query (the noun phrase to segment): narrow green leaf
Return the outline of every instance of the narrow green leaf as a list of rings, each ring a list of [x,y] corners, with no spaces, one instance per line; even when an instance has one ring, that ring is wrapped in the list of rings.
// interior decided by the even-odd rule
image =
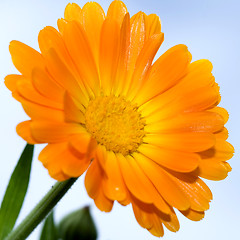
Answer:
[[[71,187],[77,179],[78,178],[71,178],[67,180],[62,182],[56,182],[48,192],[40,201],[35,207],[16,228],[14,228],[12,232],[9,234],[5,240],[20,240],[27,239],[27,238],[31,233],[38,225],[52,210],[67,192]]]
[[[89,210],[89,207],[85,207],[83,208],[78,210],[71,213],[62,219],[58,226],[58,233],[59,235],[62,240],[74,240],[78,239],[85,240],[96,240],[97,238],[97,231]]]
[[[31,166],[34,146],[27,144],[15,168],[13,172],[10,180],[3,199],[0,210],[0,240],[2,240],[10,233],[14,226],[20,211],[27,191],[30,175]]]
[[[53,211],[52,211],[48,216],[45,221],[41,234],[40,240],[56,240],[58,239],[56,227],[54,222]]]

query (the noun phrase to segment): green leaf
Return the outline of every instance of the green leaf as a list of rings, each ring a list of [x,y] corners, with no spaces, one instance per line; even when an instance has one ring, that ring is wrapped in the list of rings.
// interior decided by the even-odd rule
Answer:
[[[29,182],[30,173],[34,146],[27,144],[13,172],[3,199],[0,210],[0,240],[4,239],[11,231],[14,226],[22,206],[27,190]]]
[[[40,240],[56,240],[58,239],[56,227],[54,222],[53,211],[52,211],[48,216],[45,221],[41,234]]]
[[[85,240],[96,240],[97,238],[97,231],[94,223],[89,211],[89,207],[85,207],[72,213],[66,216],[60,223],[58,227],[58,231],[59,235],[62,240],[74,240],[78,239]]]

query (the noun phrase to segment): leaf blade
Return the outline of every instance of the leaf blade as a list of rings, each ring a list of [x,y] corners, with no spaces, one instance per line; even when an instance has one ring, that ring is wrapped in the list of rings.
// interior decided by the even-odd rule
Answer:
[[[8,235],[14,226],[22,206],[27,190],[29,182],[31,167],[32,159],[33,155],[34,145],[27,144],[23,151],[19,160],[12,174],[9,182],[1,205],[0,212],[0,238],[1,240]]]

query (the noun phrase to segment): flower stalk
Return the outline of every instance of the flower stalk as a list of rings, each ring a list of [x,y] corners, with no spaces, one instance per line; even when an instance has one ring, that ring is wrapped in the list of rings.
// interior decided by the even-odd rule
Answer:
[[[7,236],[5,240],[22,240],[27,238],[30,234],[38,225],[48,214],[71,187],[77,179],[78,178],[72,178],[63,182],[57,182],[51,189],[42,199],[36,206],[22,222]]]

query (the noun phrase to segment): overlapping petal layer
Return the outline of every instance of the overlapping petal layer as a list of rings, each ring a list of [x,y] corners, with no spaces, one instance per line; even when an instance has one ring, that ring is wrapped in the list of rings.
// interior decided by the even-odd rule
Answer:
[[[153,63],[154,56],[164,39],[159,18],[154,14],[147,15],[141,11],[130,18],[126,6],[120,0],[115,0],[111,4],[106,15],[100,5],[94,2],[89,2],[81,8],[76,4],[67,4],[63,18],[58,20],[58,31],[52,27],[47,27],[40,31],[38,40],[41,53],[17,41],[12,41],[10,45],[11,59],[21,75],[10,75],[5,78],[5,83],[14,96],[22,105],[30,119],[17,125],[17,133],[30,144],[44,143],[48,144],[39,155],[39,159],[48,170],[51,176],[60,181],[73,177],[77,177],[86,171],[85,184],[88,193],[99,209],[106,212],[111,211],[114,201],[124,205],[132,204],[133,210],[138,223],[156,236],[163,236],[164,232],[163,225],[171,231],[178,231],[179,225],[174,209],[178,210],[185,216],[194,221],[200,221],[204,216],[204,211],[208,209],[213,195],[201,178],[220,180],[226,178],[232,167],[226,162],[233,156],[234,148],[226,141],[228,133],[224,126],[228,119],[228,114],[225,109],[216,106],[220,103],[219,89],[212,74],[212,64],[207,60],[201,60],[191,63],[191,55],[185,45],[178,45],[168,50]]]

